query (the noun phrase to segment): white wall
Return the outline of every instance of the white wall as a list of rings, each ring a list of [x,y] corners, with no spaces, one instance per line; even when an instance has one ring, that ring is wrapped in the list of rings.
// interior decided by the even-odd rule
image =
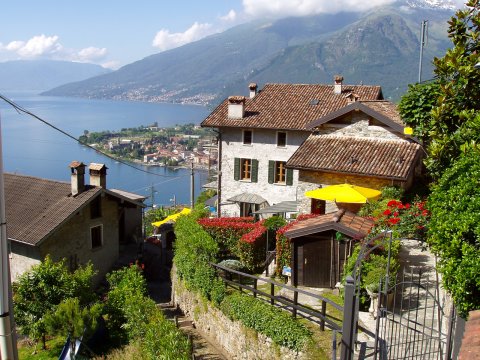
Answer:
[[[280,161],[287,161],[299,146],[308,136],[310,132],[292,131],[287,131],[287,146],[282,148],[276,146],[277,130],[252,129],[252,145],[243,145],[243,136],[242,129],[238,128],[227,128],[222,130],[222,185],[222,216],[239,216],[239,208],[238,204],[226,204],[226,200],[236,195],[243,193],[251,193],[259,195],[268,201],[269,206],[284,201],[291,201],[296,200],[297,196],[298,176],[298,171],[294,169],[293,178],[293,185],[268,184],[268,164],[269,160]],[[254,183],[247,181],[238,181],[234,180],[234,158],[246,158],[258,160],[258,182]]]

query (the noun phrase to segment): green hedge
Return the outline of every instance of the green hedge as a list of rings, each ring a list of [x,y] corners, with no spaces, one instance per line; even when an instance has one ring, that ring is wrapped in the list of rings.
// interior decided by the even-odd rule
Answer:
[[[240,293],[236,293],[225,298],[221,304],[221,308],[225,314],[234,320],[238,320],[246,326],[255,330],[269,337],[277,344],[297,351],[301,351],[311,339],[311,332],[303,325],[291,317],[291,315],[260,300]]]
[[[208,263],[217,263],[218,258],[219,248],[217,244],[207,232],[197,223],[197,219],[200,215],[194,210],[191,215],[180,217],[177,221],[175,227],[175,232],[176,236],[174,262],[176,266],[178,275],[186,284],[188,288],[199,291],[203,296],[218,305],[223,299],[225,292],[225,288],[223,282],[216,276],[216,272]]]

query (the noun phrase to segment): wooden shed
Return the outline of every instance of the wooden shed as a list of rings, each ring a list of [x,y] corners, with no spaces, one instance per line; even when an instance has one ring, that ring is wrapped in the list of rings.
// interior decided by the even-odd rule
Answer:
[[[292,242],[292,285],[297,286],[302,286],[324,288],[333,288],[341,279],[344,264],[352,250],[353,241],[358,240],[366,236],[374,224],[371,220],[358,216],[351,212],[344,210],[343,210],[298,222],[284,234]]]

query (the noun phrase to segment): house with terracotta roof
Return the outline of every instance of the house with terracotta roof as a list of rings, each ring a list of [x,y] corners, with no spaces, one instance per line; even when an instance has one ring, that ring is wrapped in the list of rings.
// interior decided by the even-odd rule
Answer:
[[[301,212],[319,211],[323,206],[304,198],[304,192],[323,185],[347,182],[368,183],[371,188],[371,178],[382,179],[373,184],[375,188],[388,184],[408,185],[419,157],[419,146],[410,142],[403,133],[404,126],[393,103],[383,100],[381,86],[359,85],[344,85],[342,76],[336,76],[332,85],[313,84],[268,84],[259,92],[255,84],[250,84],[250,97],[232,96],[223,102],[202,122],[202,126],[217,128],[219,133],[218,185],[220,214],[224,216],[241,216],[250,215],[259,211],[265,214],[272,205],[295,201],[299,203]],[[335,206],[326,210],[335,211]],[[324,175],[331,179],[326,181]]]
[[[32,266],[39,263],[48,255],[55,261],[66,258],[68,266],[72,269],[91,261],[98,272],[96,278],[97,282],[107,273],[118,258],[120,247],[127,242],[141,239],[142,213],[144,197],[124,191],[106,188],[106,165],[91,163],[89,168],[90,185],[85,184],[85,164],[75,161],[70,164],[71,174],[71,182],[62,182],[27,176],[5,173],[4,177],[7,231],[9,243],[11,274],[13,280]]]

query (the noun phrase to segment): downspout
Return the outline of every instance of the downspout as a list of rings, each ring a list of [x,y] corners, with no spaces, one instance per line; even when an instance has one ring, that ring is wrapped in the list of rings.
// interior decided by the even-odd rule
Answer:
[[[218,151],[217,172],[217,218],[221,218],[221,201],[222,203],[221,194],[221,189],[222,167],[222,140],[221,129],[219,128],[217,139],[218,145]]]

